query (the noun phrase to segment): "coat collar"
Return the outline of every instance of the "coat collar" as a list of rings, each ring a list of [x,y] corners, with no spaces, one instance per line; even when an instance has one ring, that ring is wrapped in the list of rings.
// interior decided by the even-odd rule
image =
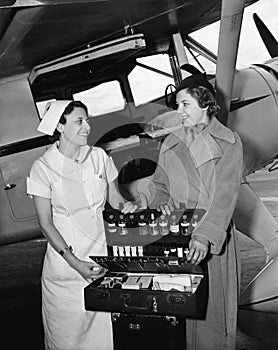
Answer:
[[[215,138],[221,139],[231,144],[234,144],[236,140],[235,139],[234,133],[228,128],[225,126],[214,117],[211,121],[209,125],[207,126],[206,131],[212,135]]]
[[[213,118],[208,126],[200,133],[201,135],[208,134],[215,138],[221,139],[232,144],[236,143],[235,142],[235,137],[232,131],[226,127],[215,118]],[[160,152],[164,152],[173,147],[177,144],[182,141],[183,137],[182,135],[183,131],[183,127],[180,128],[174,131],[169,135],[166,138],[163,144],[163,148]]]
[[[225,141],[231,144],[235,144],[235,137],[232,131],[219,122],[216,118],[213,118],[210,123],[205,129],[201,131],[197,138],[194,141],[189,148],[189,150],[196,167],[198,167],[203,164],[212,159],[222,157],[222,150],[218,143],[217,143],[216,139],[220,139]],[[183,127],[177,130],[172,134],[167,137],[164,142],[161,149],[161,153],[163,153],[170,149],[174,147],[183,140]]]

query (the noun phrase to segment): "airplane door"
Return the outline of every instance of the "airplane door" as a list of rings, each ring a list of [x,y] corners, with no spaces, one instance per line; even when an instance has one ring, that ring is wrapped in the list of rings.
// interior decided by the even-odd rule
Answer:
[[[0,201],[1,205],[0,216],[0,244],[6,244],[41,236],[41,234],[32,200],[27,197],[26,192],[26,177],[34,160],[40,156],[45,150],[45,146],[28,150],[32,145],[32,140],[42,135],[36,129],[39,122],[39,118],[37,108],[33,98],[28,79],[28,74],[19,75],[7,80],[0,80],[0,113],[1,117],[0,140]],[[23,150],[18,153],[18,149]]]

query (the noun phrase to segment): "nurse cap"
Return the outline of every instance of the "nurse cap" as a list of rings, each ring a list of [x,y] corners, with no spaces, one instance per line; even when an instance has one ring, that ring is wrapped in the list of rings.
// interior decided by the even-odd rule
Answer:
[[[72,102],[74,101],[71,100],[59,100],[55,101],[49,101],[46,105],[43,116],[43,118],[38,127],[37,130],[42,133],[49,135],[53,135],[54,132],[58,124],[61,117],[64,112],[66,107]]]

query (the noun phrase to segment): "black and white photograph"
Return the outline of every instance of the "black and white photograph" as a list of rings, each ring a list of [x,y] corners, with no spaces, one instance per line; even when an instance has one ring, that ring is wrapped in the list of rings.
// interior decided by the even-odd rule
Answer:
[[[278,40],[278,1],[273,0],[0,0],[0,310],[0,350],[276,350],[278,346]]]

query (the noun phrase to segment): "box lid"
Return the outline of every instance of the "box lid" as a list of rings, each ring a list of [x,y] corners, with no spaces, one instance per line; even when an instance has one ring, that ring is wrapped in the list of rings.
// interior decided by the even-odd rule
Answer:
[[[131,257],[123,257],[101,256],[90,256],[91,259],[103,267],[112,272],[138,272],[145,273],[149,272],[162,273],[188,273],[206,275],[206,264],[202,263],[198,265],[194,265],[188,262],[185,257],[175,257],[171,256],[167,257],[161,256]]]

